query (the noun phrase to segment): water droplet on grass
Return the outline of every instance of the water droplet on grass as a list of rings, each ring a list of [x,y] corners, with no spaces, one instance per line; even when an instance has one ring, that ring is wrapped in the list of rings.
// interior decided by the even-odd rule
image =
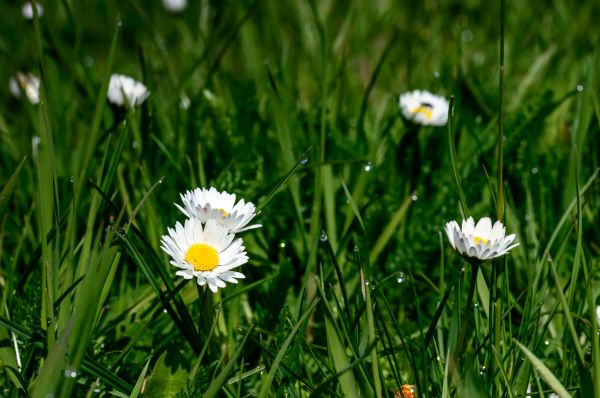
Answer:
[[[282,241],[281,243],[280,241],[280,246],[281,248],[285,248],[286,247],[286,243]]]
[[[536,174],[540,171],[539,170],[537,167],[533,167],[531,171],[533,175],[534,174]]]
[[[371,171],[373,167],[372,163],[370,162],[369,162],[364,166],[364,170],[367,172]]]
[[[308,158],[302,158],[304,159],[300,159],[302,160],[300,161],[302,165],[306,165],[308,162]]]
[[[413,201],[417,201],[418,197],[416,194],[414,194],[411,196],[411,200]]]
[[[73,368],[71,367],[67,367],[64,372],[64,376],[68,378],[75,378],[78,376],[78,372]]]
[[[473,38],[473,33],[471,30],[467,29],[464,29],[461,34],[461,38],[463,42],[471,42]]]
[[[408,279],[406,274],[403,272],[398,272],[396,275],[396,282],[400,284],[404,282]]]
[[[327,241],[328,238],[324,230],[321,233],[320,237],[320,241],[323,242]]]
[[[576,88],[578,92],[582,92],[584,90],[584,86],[580,84],[576,86]]]
[[[94,65],[94,60],[91,56],[87,55],[83,58],[83,64],[85,67],[90,68]]]

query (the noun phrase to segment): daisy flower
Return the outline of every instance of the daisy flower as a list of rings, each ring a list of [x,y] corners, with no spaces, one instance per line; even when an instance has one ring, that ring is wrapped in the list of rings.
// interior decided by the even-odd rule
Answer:
[[[42,5],[37,2],[28,2],[24,3],[21,9],[22,14],[25,19],[31,20],[34,18],[34,14],[33,7],[35,5],[37,9],[38,17],[42,17],[44,12]]]
[[[476,226],[472,216],[467,219],[462,221],[462,227],[461,229],[456,221],[450,221],[445,226],[445,230],[451,245],[459,254],[472,263],[478,263],[505,255],[512,249],[520,244],[513,242],[516,236],[515,233],[505,237],[505,227],[500,221],[496,221],[493,226],[490,217],[485,217],[480,219]]]
[[[181,195],[183,206],[176,205],[188,218],[197,218],[200,222],[205,223],[210,220],[214,220],[232,233],[236,233],[252,229],[261,227],[260,223],[248,226],[248,224],[256,214],[256,207],[250,202],[246,203],[242,198],[235,204],[236,195],[217,191],[213,186],[209,189],[199,188]]]
[[[227,229],[217,224],[215,220],[209,220],[205,226],[196,218],[186,219],[183,226],[178,221],[174,228],[168,228],[168,234],[161,237],[161,248],[173,259],[169,262],[180,270],[175,273],[185,279],[196,278],[199,286],[207,285],[214,292],[226,286],[225,282],[238,283],[237,279],[245,278],[244,274],[232,270],[249,261],[241,239],[234,240],[234,234],[228,233]]]
[[[449,103],[444,97],[438,96],[426,91],[416,90],[399,95],[399,106],[404,116],[408,119],[416,123],[424,125],[442,126],[446,124],[448,119],[448,113]]]
[[[36,76],[32,74],[28,73],[17,72],[16,76],[11,78],[9,82],[9,90],[12,95],[17,98],[21,97],[23,91],[30,103],[35,105],[39,103],[40,79]]]
[[[148,97],[150,93],[144,84],[135,80],[131,77],[119,74],[112,74],[110,78],[107,95],[110,102],[119,106],[125,106],[127,105],[132,106],[141,105]]]
[[[163,0],[162,2],[163,6],[166,10],[170,12],[177,13],[183,11],[187,6],[187,0]]]

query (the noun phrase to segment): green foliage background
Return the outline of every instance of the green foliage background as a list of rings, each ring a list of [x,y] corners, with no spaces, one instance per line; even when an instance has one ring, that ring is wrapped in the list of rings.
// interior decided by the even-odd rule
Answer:
[[[5,0],[0,6],[0,118],[0,391],[6,397],[137,396],[158,397],[241,396],[393,396],[401,384],[416,385],[418,397],[524,396],[529,383],[535,397],[565,388],[574,396],[590,397],[600,393],[600,354],[596,314],[600,252],[598,165],[600,157],[599,3],[506,1],[504,107],[504,192],[506,229],[517,234],[520,245],[503,260],[482,266],[477,277],[474,304],[465,309],[471,269],[451,250],[443,232],[444,223],[461,217],[446,128],[415,126],[403,119],[397,105],[399,93],[417,88],[455,97],[453,125],[458,157],[457,167],[470,213],[476,218],[496,215],[500,4],[475,1],[191,1],[185,13],[168,14],[158,1],[45,1],[43,17],[30,22],[21,17],[21,2]],[[162,234],[184,216],[173,205],[185,189],[213,186],[257,203],[263,228],[242,234],[251,261],[241,268],[247,279],[214,295],[178,279],[158,245]],[[105,102],[109,74],[124,73],[144,82],[152,93],[144,105],[128,113]],[[9,96],[8,80],[19,70],[42,76],[41,105]],[[495,302],[502,322],[492,323]],[[456,344],[461,330],[467,334],[462,347]],[[32,137],[40,137],[39,148],[32,148]]]

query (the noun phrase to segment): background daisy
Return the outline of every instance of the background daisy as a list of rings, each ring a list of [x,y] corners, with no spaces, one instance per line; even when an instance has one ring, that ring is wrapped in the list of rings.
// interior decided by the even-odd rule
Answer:
[[[400,94],[399,103],[401,111],[405,118],[419,124],[426,125],[441,126],[446,124],[448,119],[448,113],[449,103],[445,98],[431,93],[427,91],[417,90]]]
[[[219,193],[213,186],[209,189],[199,188],[181,195],[183,206],[175,205],[188,217],[194,217],[204,223],[212,219],[232,232],[236,233],[252,229],[261,227],[261,224],[248,225],[256,214],[256,207],[250,202],[246,203],[242,198],[236,204],[236,195],[224,191]]]

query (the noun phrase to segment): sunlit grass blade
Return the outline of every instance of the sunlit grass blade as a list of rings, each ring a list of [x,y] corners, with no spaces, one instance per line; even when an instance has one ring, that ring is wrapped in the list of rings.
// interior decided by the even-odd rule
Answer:
[[[518,347],[525,355],[538,371],[540,375],[553,390],[557,393],[560,398],[570,398],[571,396],[568,392],[556,377],[541,360],[537,357],[526,347],[517,341],[513,339],[513,341]]]

